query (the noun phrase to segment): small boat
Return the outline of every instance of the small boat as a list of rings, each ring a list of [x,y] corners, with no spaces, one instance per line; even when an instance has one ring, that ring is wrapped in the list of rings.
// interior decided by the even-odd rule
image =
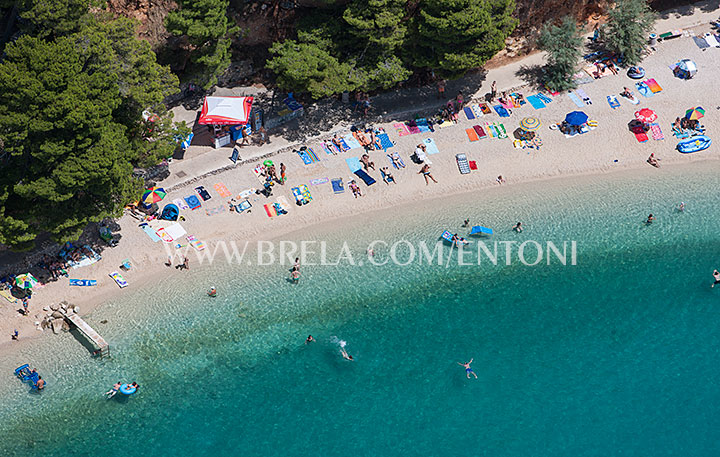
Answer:
[[[475,236],[488,236],[493,234],[493,230],[491,228],[487,228],[482,226],[473,226],[470,231],[470,235]]]
[[[462,238],[458,237],[458,239],[457,240],[453,240],[453,234],[446,230],[442,233],[441,238],[446,242],[452,245],[463,245],[463,246],[468,244],[470,243],[466,240]]]
[[[700,151],[706,149],[711,145],[712,141],[710,138],[704,135],[700,135],[683,140],[678,143],[677,148],[679,152],[684,153],[692,153]]]

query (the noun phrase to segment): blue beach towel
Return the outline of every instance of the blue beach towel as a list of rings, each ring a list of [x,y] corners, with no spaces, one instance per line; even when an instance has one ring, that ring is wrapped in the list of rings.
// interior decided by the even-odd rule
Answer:
[[[585,107],[585,103],[581,100],[580,99],[574,92],[569,92],[571,93],[568,93],[569,98],[575,103],[577,107],[583,108]]]
[[[432,138],[428,138],[424,140],[424,142],[428,154],[437,154],[440,152],[437,146]]]
[[[494,109],[500,117],[509,117],[510,115],[507,110],[506,108],[501,105],[496,105],[493,107]]]
[[[696,45],[701,49],[709,48],[710,46],[704,38],[699,37],[695,36],[693,39]]]
[[[619,107],[620,106],[620,102],[619,101],[615,95],[610,95],[606,97],[609,104],[611,108],[615,109]]]
[[[538,109],[544,108],[545,106],[544,102],[541,100],[539,96],[533,96],[535,95],[531,96],[528,96],[527,99],[528,103],[530,103],[533,108]]]
[[[394,161],[393,160],[392,156],[388,154],[387,156],[395,169],[399,169],[401,167],[405,167],[404,161],[400,158],[398,158],[397,162],[399,162],[400,166]]]
[[[69,285],[72,286],[94,286],[97,284],[97,280],[77,279],[69,279]]]
[[[300,151],[296,151],[299,156],[302,160],[305,165],[308,165],[313,163],[312,159],[305,150],[298,150]]]
[[[343,193],[344,191],[344,186],[343,182],[341,178],[337,178],[332,180],[331,181],[333,192],[336,194]]]
[[[156,231],[146,224],[144,224],[139,227],[151,238],[152,242],[158,242],[162,239],[156,234]]]
[[[360,162],[358,157],[351,157],[346,159],[346,162],[351,172],[354,173],[358,170],[360,170],[363,168],[361,162]]]
[[[378,135],[377,136],[377,137],[380,141],[380,146],[386,150],[394,146],[387,133],[382,133]]]
[[[542,101],[547,104],[552,102],[552,99],[544,94],[543,93],[539,93],[535,96]]]
[[[427,119],[423,118],[419,118],[415,120],[417,127],[421,132],[427,132],[431,131]]]
[[[472,109],[468,107],[464,107],[463,109],[466,116],[468,120],[474,120],[475,118],[475,116]]]
[[[351,148],[349,149],[361,148],[362,146],[352,134],[347,134],[343,137],[344,142]]]
[[[368,186],[372,185],[376,182],[374,178],[367,174],[364,170],[360,169],[354,172],[354,174],[359,177],[358,178],[362,179],[364,183]]]
[[[636,89],[637,87],[639,93],[644,96],[647,97],[652,97],[654,94],[650,89],[648,85],[644,82],[638,82],[640,83],[636,83]]]
[[[198,209],[201,205],[199,198],[195,195],[191,195],[189,196],[184,198],[185,202],[187,203],[191,210]]]

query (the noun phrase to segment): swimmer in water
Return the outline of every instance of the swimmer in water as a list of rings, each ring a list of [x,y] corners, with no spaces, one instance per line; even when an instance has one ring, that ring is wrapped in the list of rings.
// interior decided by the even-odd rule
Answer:
[[[651,224],[655,219],[653,215],[654,214],[650,214],[647,219],[646,222],[647,225]]]
[[[685,207],[685,203],[684,202],[680,202],[679,207],[678,205],[677,209],[679,212],[684,212]]]
[[[462,227],[468,227],[470,222],[470,220],[469,219],[465,219],[463,223]]]
[[[217,296],[217,292],[216,288],[212,287],[207,293],[210,297],[215,297]]]
[[[343,358],[347,360],[352,361],[354,360],[352,356],[348,354],[344,348],[343,346],[341,349],[341,354]]]
[[[464,367],[465,367],[466,373],[467,378],[469,379],[471,373],[477,380],[477,376],[473,371],[470,365],[473,361],[473,357],[469,362],[465,363],[458,362],[458,364]]]
[[[112,389],[105,393],[108,399],[113,397],[113,396],[117,394],[118,391],[122,385],[121,382],[118,381],[112,388]]]
[[[518,222],[513,228],[513,230],[517,232],[517,233],[521,233],[523,230],[521,222]]]
[[[312,335],[309,335],[306,340],[305,343],[306,344],[310,343],[315,341],[315,340]]]
[[[713,273],[714,281],[714,282],[711,286],[711,288],[714,288],[716,284],[720,283],[720,273],[716,268]]]
[[[298,270],[293,270],[291,273],[291,281],[295,284],[297,284],[299,282],[300,276],[300,271]]]

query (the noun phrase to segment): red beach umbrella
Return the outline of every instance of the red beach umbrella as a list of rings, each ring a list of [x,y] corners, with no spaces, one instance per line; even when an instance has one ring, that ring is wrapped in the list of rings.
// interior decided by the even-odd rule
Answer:
[[[648,108],[644,108],[634,113],[636,118],[636,119],[644,123],[650,123],[655,121],[658,117],[656,113],[652,110]]]

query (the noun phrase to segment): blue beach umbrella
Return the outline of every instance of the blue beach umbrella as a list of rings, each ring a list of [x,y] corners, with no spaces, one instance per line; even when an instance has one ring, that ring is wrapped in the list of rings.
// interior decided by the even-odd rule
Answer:
[[[577,126],[585,124],[588,120],[588,116],[584,112],[580,111],[574,111],[566,115],[565,122],[571,125]]]

